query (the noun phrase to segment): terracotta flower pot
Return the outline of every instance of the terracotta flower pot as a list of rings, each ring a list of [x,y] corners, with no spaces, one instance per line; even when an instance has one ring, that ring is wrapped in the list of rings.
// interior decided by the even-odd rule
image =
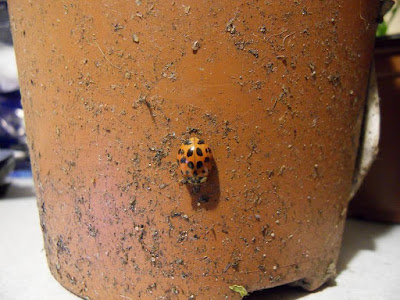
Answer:
[[[356,162],[365,95],[373,49],[378,1],[249,2],[239,1],[115,1],[109,2],[73,1],[63,4],[56,1],[14,1],[9,3],[42,229],[50,271],[60,283],[75,294],[88,299],[220,299],[241,297],[228,286],[239,285],[251,291],[294,282],[309,290],[316,289],[334,275]],[[213,151],[213,169],[206,183],[196,186],[182,184],[175,157],[183,140],[194,136],[204,139]]]

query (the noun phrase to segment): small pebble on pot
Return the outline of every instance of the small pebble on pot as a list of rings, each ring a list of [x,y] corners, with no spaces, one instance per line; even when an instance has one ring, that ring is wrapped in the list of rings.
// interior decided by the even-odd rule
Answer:
[[[193,54],[194,53],[195,53],[200,49],[200,45],[199,41],[195,41],[192,45]]]
[[[139,43],[139,39],[137,35],[135,34],[133,34],[132,37],[133,42],[135,43]]]

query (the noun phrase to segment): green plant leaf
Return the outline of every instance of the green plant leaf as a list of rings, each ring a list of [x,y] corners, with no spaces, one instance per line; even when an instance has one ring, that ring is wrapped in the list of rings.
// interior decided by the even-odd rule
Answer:
[[[378,37],[385,36],[387,33],[389,27],[393,21],[400,7],[400,1],[397,1],[392,7],[386,14],[385,21],[384,21],[380,24],[378,24],[376,35]]]
[[[228,287],[235,292],[239,293],[242,298],[248,295],[248,293],[245,287],[238,285],[233,285]]]
[[[387,29],[388,31],[388,26],[386,22],[383,22],[379,24],[378,25],[376,33],[376,36],[379,37],[386,35]]]

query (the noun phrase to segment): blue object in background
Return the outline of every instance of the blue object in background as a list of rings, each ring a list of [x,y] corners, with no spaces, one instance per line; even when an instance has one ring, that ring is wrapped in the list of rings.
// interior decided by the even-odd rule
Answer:
[[[28,148],[26,142],[26,137],[24,121],[24,115],[21,104],[21,96],[19,91],[16,91],[8,93],[0,93],[0,151],[9,151],[7,153],[12,153],[14,161],[13,168],[7,168],[8,176],[9,177],[27,178],[32,176],[29,159]],[[7,177],[3,177],[3,179]]]
[[[26,150],[26,141],[24,121],[24,115],[21,104],[21,97],[19,91],[15,91],[13,92],[4,94],[0,94],[0,148],[12,149],[21,150]]]
[[[11,34],[6,0],[0,0],[0,187],[8,186],[12,178],[28,178],[32,176],[31,171],[25,132],[24,115],[21,104],[21,98],[18,81],[17,69]]]

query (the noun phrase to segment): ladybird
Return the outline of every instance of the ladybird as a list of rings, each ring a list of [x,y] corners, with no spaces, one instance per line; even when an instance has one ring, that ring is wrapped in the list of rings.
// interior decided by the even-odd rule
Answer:
[[[193,137],[183,143],[178,151],[177,160],[180,172],[187,181],[189,183],[197,185],[198,184],[204,183],[209,175],[212,168],[212,155],[211,150],[207,144],[203,140]]]

